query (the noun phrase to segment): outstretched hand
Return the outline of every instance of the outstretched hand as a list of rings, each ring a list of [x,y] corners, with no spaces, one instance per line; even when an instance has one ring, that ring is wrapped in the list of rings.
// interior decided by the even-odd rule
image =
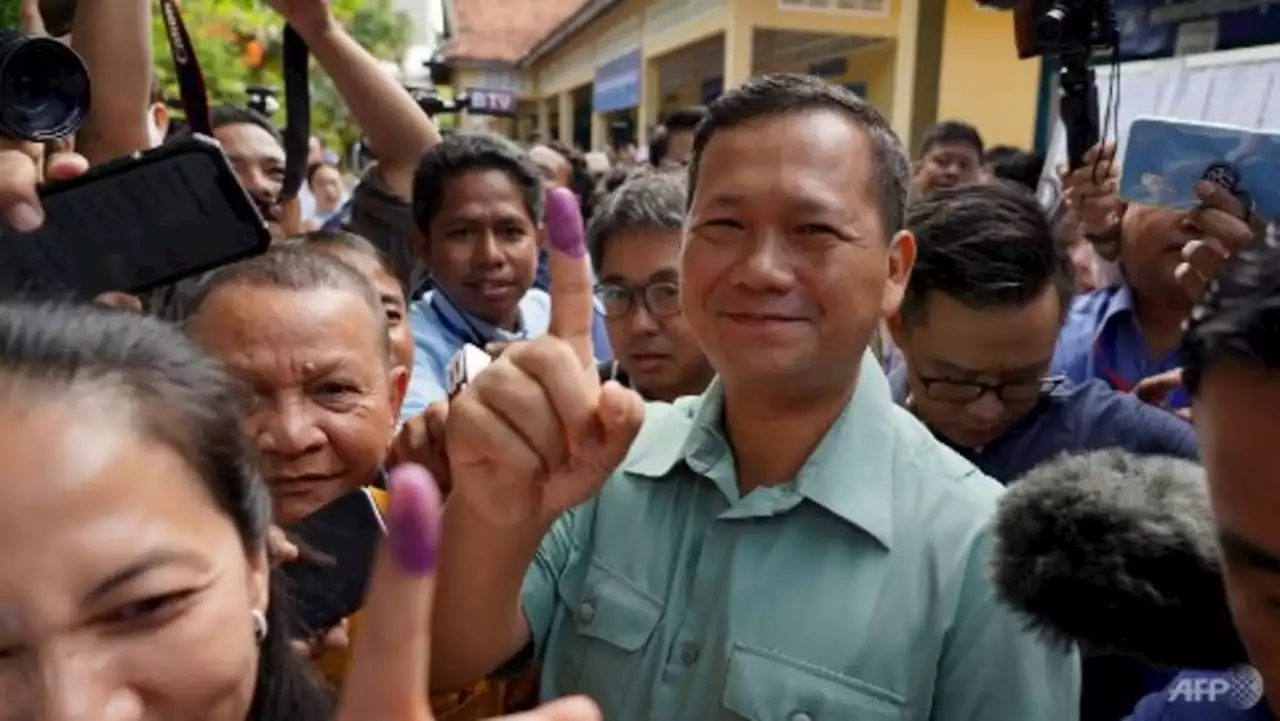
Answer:
[[[421,466],[407,465],[392,470],[389,481],[390,507],[386,519],[388,533],[376,560],[362,616],[361,628],[354,645],[352,669],[346,680],[335,721],[432,721],[434,717],[427,701],[428,691],[425,686],[430,664],[429,622],[434,595],[442,497],[428,471]],[[527,713],[503,718],[507,721],[602,721],[596,705],[586,698],[568,698]]]
[[[595,309],[591,269],[586,250],[582,218],[576,198],[570,191],[558,188],[547,192],[546,230],[550,243],[551,324],[547,336],[509,346],[450,403],[446,443],[452,479],[452,502],[462,502],[490,524],[502,527],[550,523],[562,512],[589,499],[623,460],[640,428],[645,410],[639,396],[614,382],[601,384],[592,351],[592,332]]]

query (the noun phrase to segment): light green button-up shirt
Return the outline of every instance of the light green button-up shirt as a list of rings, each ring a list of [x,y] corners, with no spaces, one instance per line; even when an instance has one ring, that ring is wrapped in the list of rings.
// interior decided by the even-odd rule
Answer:
[[[933,439],[924,427],[892,402],[884,374],[868,355],[854,397],[791,484],[739,493],[732,454],[722,430],[722,391],[717,381],[703,397],[647,406],[645,424],[626,461],[593,499],[562,517],[546,538],[524,583],[523,603],[543,668],[542,697],[579,693],[595,698],[609,721],[1077,721],[1081,673],[1076,650],[1048,647],[996,600],[987,577],[988,523],[1003,487]]]

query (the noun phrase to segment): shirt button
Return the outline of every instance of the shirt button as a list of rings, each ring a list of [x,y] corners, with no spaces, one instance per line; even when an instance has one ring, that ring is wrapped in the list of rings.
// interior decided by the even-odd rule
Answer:
[[[700,650],[698,646],[691,643],[686,643],[682,645],[680,653],[680,660],[683,665],[690,666],[694,665],[698,660],[700,656]]]
[[[587,600],[580,603],[578,610],[578,621],[582,624],[590,624],[594,618],[596,611],[594,601]]]
[[[798,711],[791,714],[788,721],[813,721],[811,716],[807,713],[802,711]]]

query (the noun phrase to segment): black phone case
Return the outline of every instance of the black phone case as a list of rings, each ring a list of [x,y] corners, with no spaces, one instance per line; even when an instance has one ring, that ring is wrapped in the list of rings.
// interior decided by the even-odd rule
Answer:
[[[73,180],[47,184],[40,191],[46,219],[40,230],[22,234],[0,221],[0,298],[18,296],[87,299],[111,290],[138,294],[264,252],[272,241],[266,224],[215,141],[197,134],[141,153],[110,161]]]
[[[362,606],[377,549],[384,532],[382,520],[370,495],[363,489],[345,495],[284,530],[301,548],[301,558],[281,566],[287,583],[285,590],[293,605],[293,638],[310,638],[331,628]]]

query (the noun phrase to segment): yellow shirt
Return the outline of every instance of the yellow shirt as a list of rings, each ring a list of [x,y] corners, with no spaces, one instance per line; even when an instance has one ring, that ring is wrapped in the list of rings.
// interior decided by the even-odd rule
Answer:
[[[438,721],[476,721],[505,713],[529,709],[536,701],[537,688],[536,675],[529,674],[515,682],[493,681],[482,681],[466,691],[431,696],[430,703]],[[315,661],[315,667],[334,688],[340,690],[351,663],[351,655],[348,649],[330,649]],[[384,490],[371,487],[370,491],[380,511],[386,515],[388,498]],[[348,617],[348,637],[354,643],[358,635],[360,616],[358,612]]]

